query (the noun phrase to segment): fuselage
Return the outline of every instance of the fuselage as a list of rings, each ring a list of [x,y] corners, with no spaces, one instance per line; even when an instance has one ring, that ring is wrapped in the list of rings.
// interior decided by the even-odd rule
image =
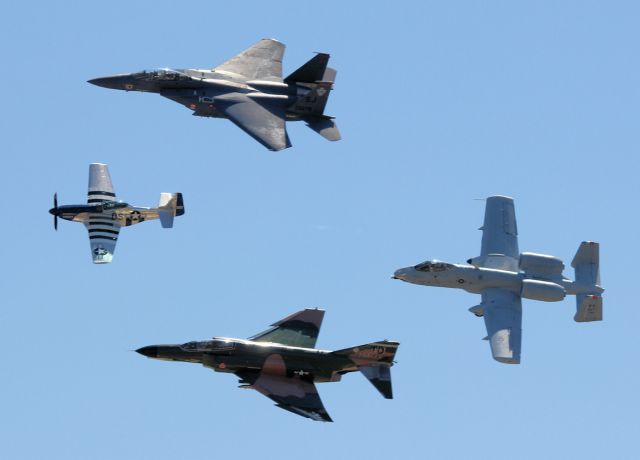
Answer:
[[[307,96],[310,92],[313,85],[302,83],[289,83],[265,80],[249,80],[240,75],[225,71],[204,69],[161,69],[99,78],[88,81],[96,85],[112,89],[158,93],[185,106],[194,111],[194,115],[212,117],[227,118],[215,108],[214,98],[230,93],[242,93],[251,98],[268,101],[270,105],[279,105],[289,109],[286,113],[287,120],[292,121],[300,120],[306,113],[300,113],[292,107],[298,100]]]
[[[111,201],[104,201],[106,202],[96,203],[58,206],[50,209],[49,213],[60,218],[71,221],[78,222],[85,224],[94,223],[110,223],[114,221],[118,222],[120,226],[128,226],[158,217],[149,212],[153,208],[135,207],[123,202]]]
[[[218,372],[258,371],[268,373],[280,374],[284,373],[288,376],[299,375],[318,382],[338,381],[343,373],[350,372],[358,370],[358,365],[345,356],[334,354],[330,351],[310,348],[295,347],[269,342],[259,342],[247,340],[216,337],[211,340],[189,342],[181,345],[156,345],[142,348],[137,351],[148,357],[165,360],[199,363]],[[284,367],[272,364],[275,363],[284,363]]]
[[[564,295],[556,300],[561,300],[566,295],[574,295],[582,293],[594,293],[594,285],[582,285],[561,276],[556,278],[547,278],[533,275],[520,271],[510,271],[463,265],[443,263],[433,263],[429,270],[420,270],[422,264],[397,270],[394,274],[394,278],[414,284],[461,289],[471,293],[481,294],[484,289],[491,288],[498,288],[512,291],[525,298],[531,298],[535,300],[547,300],[537,295],[529,297],[526,287],[536,284],[544,288],[544,283],[554,284],[564,289]],[[432,269],[435,264],[436,269]]]

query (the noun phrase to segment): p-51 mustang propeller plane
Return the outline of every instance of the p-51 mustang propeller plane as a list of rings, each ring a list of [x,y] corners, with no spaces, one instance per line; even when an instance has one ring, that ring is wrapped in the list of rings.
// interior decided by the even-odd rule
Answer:
[[[414,266],[397,270],[392,278],[415,284],[462,289],[482,296],[481,303],[469,309],[475,315],[484,318],[493,357],[501,363],[516,364],[520,363],[522,310],[521,298],[551,302],[560,301],[567,295],[576,295],[577,311],[574,317],[575,322],[601,321],[603,308],[601,295],[604,290],[600,285],[599,260],[599,244],[595,242],[582,242],[571,264],[575,271],[575,281],[563,277],[564,264],[559,258],[541,254],[519,252],[515,211],[513,200],[502,195],[487,198],[480,256],[466,261],[470,265],[427,261]]]
[[[161,193],[159,207],[153,208],[135,207],[116,199],[107,165],[99,163],[91,163],[89,171],[88,204],[58,206],[57,192],[54,196],[54,207],[48,211],[54,216],[54,227],[57,231],[58,218],[83,223],[88,230],[92,255],[94,264],[111,263],[119,232],[121,227],[129,226],[149,220],[159,219],[163,228],[172,228],[174,217],[185,214],[182,193]]]

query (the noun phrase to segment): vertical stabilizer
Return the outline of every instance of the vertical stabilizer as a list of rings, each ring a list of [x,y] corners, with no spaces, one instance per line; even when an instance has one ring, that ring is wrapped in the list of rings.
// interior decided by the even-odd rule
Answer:
[[[603,318],[603,302],[600,294],[603,290],[600,286],[599,253],[599,243],[590,241],[586,242],[582,242],[571,264],[575,271],[575,280],[579,287],[591,292],[576,295],[577,309],[574,319],[577,322],[582,322],[601,321]]]
[[[330,55],[325,53],[319,53],[283,80],[287,83],[314,83],[318,81],[323,81]]]
[[[390,367],[388,366],[377,366],[375,367],[365,367],[360,369],[361,372],[382,395],[386,399],[393,399],[391,380]]]
[[[346,356],[356,364],[361,372],[386,399],[393,399],[392,390],[390,368],[394,363],[394,358],[398,348],[399,342],[385,340],[340,350],[334,351],[333,354]]]

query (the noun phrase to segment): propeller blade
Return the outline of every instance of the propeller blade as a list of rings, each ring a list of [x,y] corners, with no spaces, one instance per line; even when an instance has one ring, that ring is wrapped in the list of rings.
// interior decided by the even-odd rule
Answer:
[[[54,210],[57,211],[58,209],[57,193],[58,192],[54,193],[53,203],[54,205]],[[55,214],[54,215],[54,228],[57,232],[58,224],[58,217],[57,213]]]

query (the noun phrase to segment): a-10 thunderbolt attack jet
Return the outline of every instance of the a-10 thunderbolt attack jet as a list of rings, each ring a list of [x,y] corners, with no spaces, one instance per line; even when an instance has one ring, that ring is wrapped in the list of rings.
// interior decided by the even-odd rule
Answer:
[[[335,351],[314,349],[325,311],[318,309],[305,309],[274,323],[271,328],[245,340],[231,338],[215,337],[210,340],[194,341],[179,345],[156,345],[139,348],[137,352],[150,358],[165,360],[198,363],[217,372],[234,373],[240,380],[240,388],[254,389],[276,402],[276,406],[313,420],[331,422],[318,394],[315,383],[340,381],[343,374],[356,371],[362,372],[365,376],[385,398],[392,399],[391,375],[390,371],[399,343],[385,340]]]
[[[599,269],[599,245],[595,242],[582,242],[571,264],[575,271],[575,282],[563,277],[564,264],[559,258],[547,255],[519,251],[514,203],[510,197],[494,196],[487,199],[485,213],[480,256],[468,260],[467,264],[453,264],[436,261],[427,261],[414,266],[397,270],[392,278],[415,284],[462,289],[468,292],[481,294],[481,303],[469,309],[475,315],[484,318],[493,357],[501,363],[516,364],[520,362],[521,346],[522,298],[551,302],[560,301],[567,295],[575,295],[577,300],[577,311],[574,317],[575,322],[602,321],[602,302]]]
[[[116,197],[107,165],[99,163],[91,163],[89,169],[88,204],[58,206],[57,192],[54,196],[54,207],[49,211],[54,217],[54,227],[57,231],[59,217],[66,220],[83,223],[88,231],[93,262],[97,264],[110,263],[112,260],[120,228],[155,219],[159,219],[163,228],[172,228],[174,217],[185,214],[182,193],[161,193],[159,206],[155,208],[135,207],[121,201],[116,201]]]
[[[282,62],[285,45],[273,39],[263,39],[238,55],[212,69],[163,69],[111,76],[89,80],[92,84],[112,89],[157,93],[187,107],[197,116],[229,119],[240,128],[270,150],[277,151],[291,146],[284,121],[305,121],[309,127],[330,141],[340,140],[340,134],[332,117],[325,115],[324,110],[337,73],[334,69],[327,67],[329,54],[319,53],[286,78],[282,79]]]

